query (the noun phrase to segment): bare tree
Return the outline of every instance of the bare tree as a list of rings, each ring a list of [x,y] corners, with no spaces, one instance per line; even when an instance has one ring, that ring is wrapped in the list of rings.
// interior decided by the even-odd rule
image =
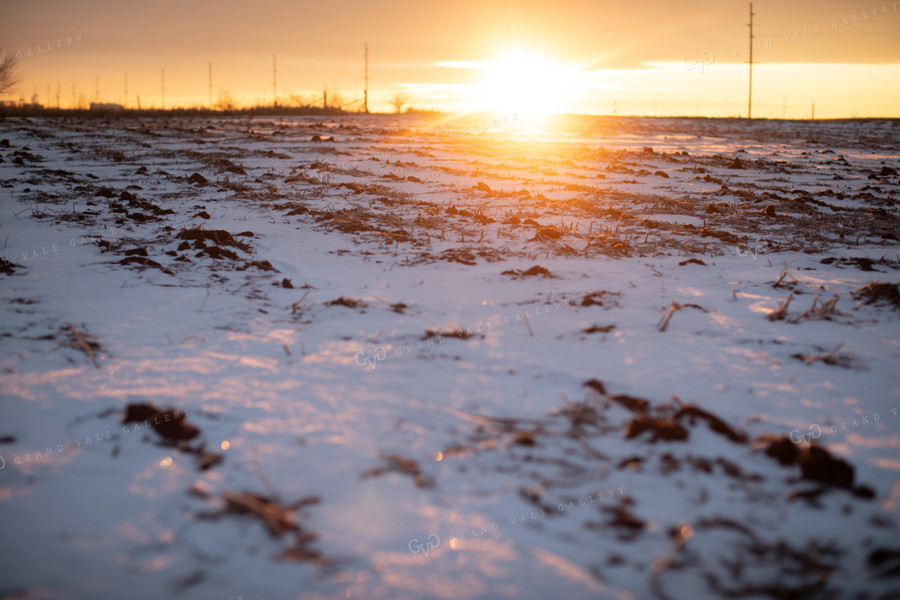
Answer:
[[[407,104],[409,100],[407,96],[402,92],[398,91],[392,95],[391,100],[391,104],[394,108],[396,113],[399,114],[402,112],[403,107]]]
[[[330,91],[328,95],[328,103],[329,107],[341,109],[346,104],[346,100],[343,95],[339,92],[335,91]]]
[[[237,104],[233,97],[230,94],[228,90],[219,91],[219,96],[215,108],[218,110],[227,112],[237,110]]]
[[[0,95],[8,92],[18,82],[18,78],[15,73],[16,59],[9,55],[4,49],[0,49]]]
[[[316,105],[320,100],[315,94],[303,93],[291,93],[287,101],[287,106],[298,107],[310,107]]]

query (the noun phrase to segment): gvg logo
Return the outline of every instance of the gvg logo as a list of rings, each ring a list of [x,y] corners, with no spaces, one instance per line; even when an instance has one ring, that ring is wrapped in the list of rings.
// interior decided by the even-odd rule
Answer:
[[[430,534],[424,543],[420,543],[417,537],[409,541],[408,548],[411,554],[423,554],[427,557],[429,557],[431,549],[439,548],[441,543],[440,537],[436,534]]]
[[[355,356],[356,364],[360,366],[365,366],[370,363],[373,371],[376,369],[378,363],[387,359],[388,355],[387,350],[382,346],[378,346],[373,354],[367,355],[362,352],[358,352]]]
[[[790,438],[793,443],[798,445],[804,441],[808,447],[811,445],[812,440],[818,439],[822,434],[822,428],[818,425],[813,424],[809,428],[809,433],[801,433],[799,429],[795,429],[790,432]]]
[[[760,250],[769,241],[765,238],[757,239],[755,246],[751,249],[749,245],[745,244],[738,245],[737,255],[741,257],[751,257],[755,261],[757,260]]]
[[[715,63],[715,56],[713,52],[709,50],[704,50],[699,58],[695,60],[691,54],[684,57],[683,64],[686,71],[693,71],[695,70],[702,74],[705,70],[706,66]]]

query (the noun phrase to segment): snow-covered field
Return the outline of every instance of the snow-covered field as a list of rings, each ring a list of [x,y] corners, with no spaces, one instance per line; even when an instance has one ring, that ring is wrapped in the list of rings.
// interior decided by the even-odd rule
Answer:
[[[8,120],[0,124],[0,237],[2,241],[0,355],[0,598],[540,598],[897,598],[900,593],[900,204],[900,121],[790,122],[684,119],[567,119],[539,129],[511,117],[485,122],[376,116],[345,118],[244,118]]]

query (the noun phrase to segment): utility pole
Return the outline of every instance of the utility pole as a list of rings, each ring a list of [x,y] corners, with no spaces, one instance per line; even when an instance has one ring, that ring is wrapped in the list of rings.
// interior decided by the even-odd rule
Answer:
[[[212,97],[212,63],[210,60],[208,67],[208,81],[209,103],[209,108],[211,111],[213,106]]]
[[[276,60],[277,56],[273,55],[273,101],[274,107],[278,107],[277,100],[277,73]]]
[[[127,109],[128,103],[128,79],[127,72],[124,76],[124,95],[123,106],[126,110]]]
[[[47,102],[46,104],[47,108],[50,108],[52,104],[51,86],[48,82],[47,87]]]
[[[753,55],[753,18],[754,14],[751,1],[749,5],[749,75],[748,98],[748,120],[752,119],[752,77]]]
[[[96,77],[95,82],[95,102],[99,103],[100,96],[99,85],[99,77]]]
[[[77,108],[76,97],[76,85],[74,81],[72,84],[72,107],[73,109]]]
[[[57,86],[56,99],[57,109],[58,110],[60,110],[60,103],[61,89],[61,85],[58,81]]]
[[[161,78],[161,106],[162,110],[165,110],[165,71],[166,70],[162,69]]]
[[[363,103],[364,111],[367,115],[369,113],[368,102],[368,92],[369,78],[368,63],[368,45],[366,42],[364,56],[365,60],[365,73],[364,80],[365,78],[364,96]]]

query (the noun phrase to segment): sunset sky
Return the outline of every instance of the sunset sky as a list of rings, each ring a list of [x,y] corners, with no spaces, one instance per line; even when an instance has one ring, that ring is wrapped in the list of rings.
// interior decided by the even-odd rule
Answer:
[[[325,86],[350,102],[363,96],[363,45],[368,42],[370,55],[370,109],[389,111],[391,96],[401,90],[415,107],[454,111],[550,111],[607,114],[746,116],[748,2],[727,0],[617,2],[601,0],[516,1],[336,0],[311,2],[280,0],[155,1],[65,0],[3,2],[0,39],[8,54],[19,55],[19,84],[2,99],[47,102],[67,108],[75,104],[99,100],[123,103],[127,73],[129,107],[160,107],[163,68],[165,72],[165,107],[208,105],[208,64],[212,62],[214,102],[225,91],[241,104],[270,104],[273,99],[273,56],[277,56],[277,91],[282,103],[293,93],[321,98]],[[755,1],[754,116],[808,118],[815,102],[816,118],[864,116],[900,117],[900,7],[899,3],[823,0]]]

